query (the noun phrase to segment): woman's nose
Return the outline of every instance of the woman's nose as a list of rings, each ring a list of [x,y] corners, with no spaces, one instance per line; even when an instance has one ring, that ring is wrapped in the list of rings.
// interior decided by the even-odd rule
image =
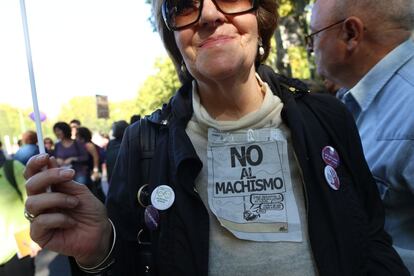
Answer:
[[[212,26],[214,27],[222,23],[226,20],[225,14],[222,13],[218,8],[213,0],[204,0],[199,22],[201,26]]]

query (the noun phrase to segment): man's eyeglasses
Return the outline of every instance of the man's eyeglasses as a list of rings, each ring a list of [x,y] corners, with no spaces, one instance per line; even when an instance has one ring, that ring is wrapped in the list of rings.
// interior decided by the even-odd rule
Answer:
[[[187,27],[199,21],[201,14],[204,0],[165,0],[162,5],[162,15],[167,27],[171,30],[179,30]],[[257,9],[259,0],[211,0],[216,6],[219,11],[227,15],[235,15],[249,12]]]
[[[329,29],[339,24],[343,23],[346,19],[342,19],[342,20],[336,22],[328,26],[321,29],[310,34],[305,36],[305,41],[308,51],[312,52],[313,51],[314,43],[313,36],[321,32]]]

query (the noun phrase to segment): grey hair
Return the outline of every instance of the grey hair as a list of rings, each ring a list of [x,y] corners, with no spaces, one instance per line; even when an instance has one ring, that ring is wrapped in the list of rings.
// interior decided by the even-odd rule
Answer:
[[[368,19],[374,22],[377,20],[384,23],[389,23],[395,26],[408,30],[414,30],[414,0],[336,0],[335,10],[338,17],[343,14],[349,16],[353,15]]]

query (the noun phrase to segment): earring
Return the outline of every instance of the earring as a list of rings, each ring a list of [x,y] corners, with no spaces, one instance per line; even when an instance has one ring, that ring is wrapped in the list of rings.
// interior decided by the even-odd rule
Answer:
[[[180,68],[183,73],[186,73],[187,71],[187,69],[184,61],[181,62],[181,67]]]
[[[258,52],[259,50],[259,55],[262,56],[265,54],[265,51],[263,47],[262,39],[260,37],[258,40],[258,45],[259,47]]]

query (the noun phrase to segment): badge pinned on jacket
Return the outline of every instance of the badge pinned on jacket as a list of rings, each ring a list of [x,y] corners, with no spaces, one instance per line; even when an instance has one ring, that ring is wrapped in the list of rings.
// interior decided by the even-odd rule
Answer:
[[[340,162],[340,159],[338,154],[336,150],[331,146],[325,146],[322,150],[322,158],[324,162],[326,165],[324,169],[324,174],[327,184],[334,190],[338,190],[340,187],[340,182],[339,178],[335,169],[339,166]]]
[[[154,207],[158,210],[166,210],[171,207],[175,200],[175,194],[173,190],[170,186],[164,185],[160,185],[154,189],[151,195],[151,202]]]
[[[322,150],[322,158],[326,165],[328,165],[334,168],[335,169],[339,166],[340,162],[340,159],[338,154],[336,150],[331,146],[325,146]]]
[[[334,168],[328,165],[327,165],[324,170],[324,172],[325,178],[328,184],[332,189],[337,190],[340,188],[340,181],[338,176]]]
[[[159,213],[157,209],[154,206],[150,205],[146,207],[144,214],[144,220],[146,225],[149,230],[154,231],[158,228],[159,220]]]

